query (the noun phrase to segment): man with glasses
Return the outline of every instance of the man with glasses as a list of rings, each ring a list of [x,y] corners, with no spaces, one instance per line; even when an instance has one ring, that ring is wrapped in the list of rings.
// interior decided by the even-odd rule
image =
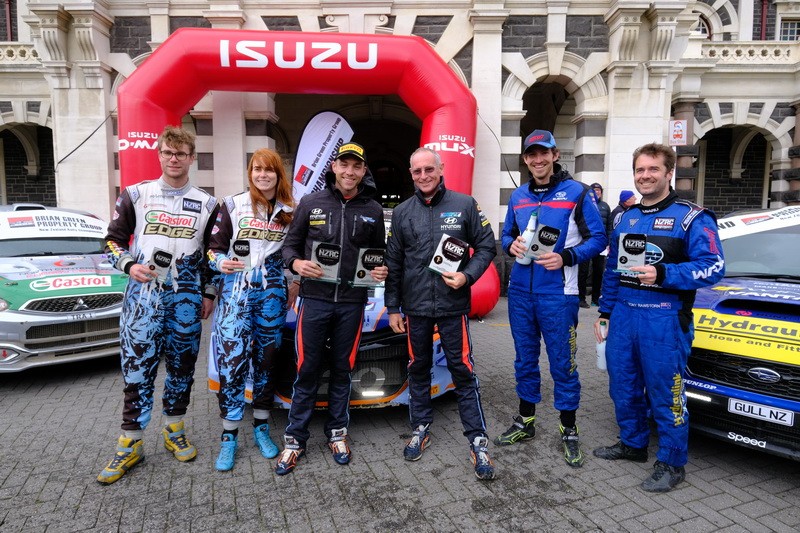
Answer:
[[[215,293],[205,261],[205,251],[219,208],[215,198],[189,183],[189,169],[195,159],[195,135],[183,129],[167,126],[157,140],[157,144],[162,173],[158,179],[132,185],[122,191],[106,236],[106,251],[112,264],[131,277],[126,290],[120,322],[121,364],[125,386],[122,431],[115,456],[97,477],[101,484],[114,483],[144,458],[143,433],[151,418],[157,369],[160,357],[165,359],[166,375],[163,397],[163,439],[165,447],[181,462],[193,460],[197,453],[186,437],[183,418],[187,411],[201,336],[201,321],[211,315]]]
[[[415,187],[415,195],[394,208],[391,227],[387,240],[386,262],[389,270],[384,298],[393,331],[408,334],[409,356],[408,372],[409,412],[413,433],[404,450],[404,458],[409,461],[418,461],[431,442],[429,430],[433,417],[430,393],[434,330],[437,326],[441,342],[455,387],[464,434],[470,443],[470,454],[476,476],[483,481],[495,478],[494,466],[488,454],[488,440],[469,333],[470,288],[486,270],[496,254],[494,237],[490,224],[472,197],[446,189],[443,180],[443,164],[438,153],[428,148],[419,148],[410,157],[410,171]],[[464,254],[451,271],[436,272],[429,269],[429,264],[446,255],[447,243]],[[475,252],[470,258],[466,245]]]

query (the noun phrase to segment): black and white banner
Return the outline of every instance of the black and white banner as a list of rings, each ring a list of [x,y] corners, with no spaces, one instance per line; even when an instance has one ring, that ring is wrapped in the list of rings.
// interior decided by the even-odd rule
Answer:
[[[351,140],[354,131],[342,116],[332,111],[325,111],[319,113],[310,119],[303,132],[299,143],[293,171],[293,195],[297,203],[305,194],[322,189],[325,185],[325,175],[339,147]]]

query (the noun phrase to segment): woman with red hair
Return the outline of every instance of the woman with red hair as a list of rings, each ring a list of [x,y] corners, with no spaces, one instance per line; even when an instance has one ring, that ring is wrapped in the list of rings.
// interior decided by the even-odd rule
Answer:
[[[210,267],[219,274],[220,297],[214,320],[214,345],[219,369],[220,385],[218,396],[223,428],[221,448],[215,467],[224,472],[233,468],[239,440],[238,430],[244,413],[246,377],[252,367],[254,441],[264,458],[274,458],[279,452],[269,434],[268,415],[273,403],[274,390],[273,361],[280,347],[282,329],[285,322],[287,310],[293,303],[299,289],[294,283],[288,291],[285,278],[281,249],[293,212],[292,186],[280,156],[271,149],[258,149],[248,163],[249,190],[224,199],[211,238],[208,253]]]

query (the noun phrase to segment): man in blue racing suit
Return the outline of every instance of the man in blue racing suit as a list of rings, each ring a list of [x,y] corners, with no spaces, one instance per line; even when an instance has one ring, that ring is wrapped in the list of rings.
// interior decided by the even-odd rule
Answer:
[[[96,479],[103,484],[113,483],[144,458],[142,439],[144,431],[151,418],[156,375],[160,357],[164,356],[166,371],[163,398],[164,427],[162,431],[165,446],[181,462],[193,460],[198,452],[185,436],[183,417],[187,411],[201,336],[201,321],[211,314],[216,291],[211,284],[211,276],[204,259],[205,251],[219,207],[215,198],[189,183],[189,169],[195,158],[195,137],[190,131],[168,126],[157,140],[162,173],[159,179],[144,182],[125,188],[119,197],[106,239],[106,248],[112,265],[130,276],[120,319],[121,366],[124,380],[123,435],[118,438],[117,453]]]
[[[648,404],[656,423],[659,447],[652,475],[642,482],[641,489],[650,492],[668,492],[685,478],[684,466],[688,460],[688,416],[684,386],[685,370],[694,332],[692,310],[696,289],[719,281],[724,276],[724,262],[715,216],[704,208],[680,199],[670,186],[676,158],[674,151],[668,146],[653,143],[638,148],[633,155],[634,183],[643,200],[623,214],[612,235],[595,333],[599,343],[604,339],[600,321],[608,321],[606,353],[610,392],[620,430],[620,440],[614,445],[594,449],[594,455],[607,460],[647,461],[650,433],[647,414]],[[643,255],[644,265],[636,260]]]
[[[541,401],[540,348],[544,338],[554,387],[554,406],[560,413],[560,430],[565,461],[572,467],[582,467],[584,456],[580,448],[576,416],[580,400],[580,386],[576,355],[576,331],[579,310],[578,265],[598,255],[607,245],[606,230],[589,187],[575,180],[557,163],[559,152],[552,134],[544,130],[535,130],[525,138],[523,158],[529,170],[530,181],[516,189],[511,195],[502,235],[502,247],[510,256],[518,258],[512,269],[508,291],[509,319],[516,352],[515,366],[516,390],[519,400],[519,413],[508,430],[494,440],[496,445],[508,445],[534,437],[536,404]],[[521,234],[529,227],[549,240],[549,248],[538,249],[543,253],[534,260],[526,257],[527,246]]]

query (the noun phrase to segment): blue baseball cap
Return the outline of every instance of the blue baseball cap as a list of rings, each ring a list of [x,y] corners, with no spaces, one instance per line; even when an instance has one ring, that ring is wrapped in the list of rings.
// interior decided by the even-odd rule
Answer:
[[[556,143],[552,133],[546,130],[542,130],[536,129],[525,138],[523,153],[528,151],[531,146],[538,145],[550,149],[556,148]]]

